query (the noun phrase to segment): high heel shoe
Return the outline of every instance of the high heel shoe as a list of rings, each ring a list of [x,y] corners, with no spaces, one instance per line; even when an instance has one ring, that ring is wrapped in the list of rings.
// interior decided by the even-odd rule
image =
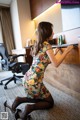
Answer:
[[[20,119],[20,117],[19,113],[22,112],[20,109],[16,109],[15,115],[15,119],[17,120],[19,117]]]
[[[4,103],[4,108],[6,112],[6,108],[9,108],[13,114],[14,113],[16,112],[14,111],[13,111],[11,107],[7,104],[7,99]]]
[[[6,109],[7,99],[4,103],[4,110],[6,113]]]
[[[16,120],[20,118],[20,117],[19,113],[22,112],[21,109],[16,109],[15,116],[15,118]],[[31,115],[27,115],[27,120],[31,120]]]

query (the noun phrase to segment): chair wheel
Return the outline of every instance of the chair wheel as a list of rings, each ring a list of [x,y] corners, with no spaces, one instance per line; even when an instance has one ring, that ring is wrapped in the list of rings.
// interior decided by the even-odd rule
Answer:
[[[2,81],[1,83],[0,81],[0,85],[3,85]]]
[[[4,89],[7,89],[7,86],[4,86]]]

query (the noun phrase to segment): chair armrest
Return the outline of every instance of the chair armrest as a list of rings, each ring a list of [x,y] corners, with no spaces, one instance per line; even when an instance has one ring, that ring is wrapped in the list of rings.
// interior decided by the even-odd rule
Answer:
[[[11,61],[15,61],[18,57],[25,56],[25,54],[21,54],[17,55],[9,55],[8,60]]]

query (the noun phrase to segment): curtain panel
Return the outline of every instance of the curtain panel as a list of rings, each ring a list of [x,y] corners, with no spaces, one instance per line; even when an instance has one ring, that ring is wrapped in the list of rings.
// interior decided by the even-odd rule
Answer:
[[[3,42],[6,48],[7,48],[8,54],[12,54],[12,49],[15,49],[15,45],[14,40],[12,27],[11,18],[10,12],[10,8],[1,8],[0,11],[0,15],[1,23],[3,38]]]

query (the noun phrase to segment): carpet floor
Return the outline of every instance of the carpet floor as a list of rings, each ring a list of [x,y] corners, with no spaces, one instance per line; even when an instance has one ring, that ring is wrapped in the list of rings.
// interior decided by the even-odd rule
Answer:
[[[44,81],[45,86],[46,86],[52,95],[52,96],[54,99],[54,103],[55,103],[53,108],[49,110],[37,110],[32,112],[31,115],[31,120],[80,120],[80,101],[79,101],[71,96],[70,96],[63,92],[55,88],[46,82]],[[0,115],[1,117],[1,112],[4,112],[4,107],[3,103],[4,103],[6,99],[8,102],[9,105],[10,103],[10,106],[16,97],[17,96],[25,96],[24,88],[23,87],[21,83],[19,82],[18,81],[16,85],[14,82],[12,82],[8,85],[8,89],[6,90],[4,89],[4,85],[1,85],[0,88]],[[15,120],[14,116],[15,115],[11,113],[11,111],[7,108],[8,116],[9,120]],[[18,108],[22,109],[23,111],[24,109],[24,108],[27,103],[23,103],[25,104],[21,104]]]

